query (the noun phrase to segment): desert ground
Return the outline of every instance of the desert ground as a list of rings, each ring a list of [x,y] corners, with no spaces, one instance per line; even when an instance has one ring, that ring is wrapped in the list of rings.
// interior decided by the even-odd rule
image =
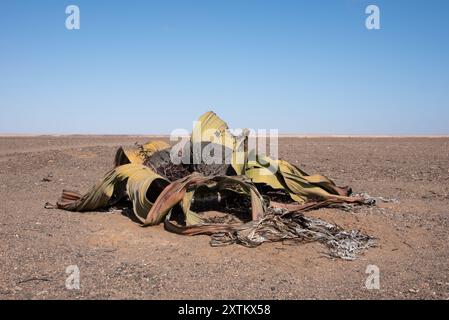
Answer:
[[[208,236],[187,237],[169,233],[161,226],[143,228],[119,212],[76,213],[44,208],[46,202],[55,203],[64,188],[85,191],[111,168],[117,146],[145,142],[148,138],[139,136],[50,136],[22,137],[0,137],[0,299],[392,299],[449,299],[449,138],[399,138],[321,137],[281,138],[279,156],[303,168],[307,173],[321,173],[331,178],[339,185],[350,185],[354,191],[397,200],[358,208],[353,213],[335,209],[321,209],[307,214],[319,217],[349,229],[359,229],[377,238],[378,246],[370,249],[354,261],[327,258],[323,253],[326,249],[319,243],[292,245],[278,243],[267,243],[253,249],[240,246],[210,247]],[[367,265],[377,265],[380,272],[380,289],[368,290],[365,286]],[[66,267],[76,264],[80,271],[80,289],[67,289],[65,285],[67,276]]]

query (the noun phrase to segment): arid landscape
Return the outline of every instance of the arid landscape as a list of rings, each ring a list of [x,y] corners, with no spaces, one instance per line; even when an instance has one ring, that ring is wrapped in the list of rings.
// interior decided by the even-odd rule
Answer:
[[[280,156],[310,173],[321,173],[331,178],[339,185],[350,185],[354,191],[395,200],[357,208],[353,213],[335,209],[322,209],[308,213],[349,229],[359,229],[377,238],[379,246],[370,249],[354,261],[330,259],[323,255],[324,247],[317,243],[290,245],[279,243],[267,243],[252,249],[237,245],[216,248],[209,246],[209,236],[188,237],[169,233],[161,226],[143,228],[119,212],[76,213],[44,208],[46,202],[55,203],[64,188],[85,191],[111,168],[117,146],[145,142],[149,138],[137,136],[52,136],[20,137],[0,137],[0,299],[129,299],[426,299],[449,299],[449,138],[408,138],[312,137],[282,138],[280,142]],[[365,272],[368,265],[378,266],[380,273],[380,289],[369,290],[364,286],[368,276]],[[66,289],[66,267],[77,265],[80,271],[80,289]]]

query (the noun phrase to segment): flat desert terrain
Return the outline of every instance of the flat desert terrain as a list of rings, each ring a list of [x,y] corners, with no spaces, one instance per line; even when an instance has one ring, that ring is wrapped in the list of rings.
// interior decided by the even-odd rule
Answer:
[[[397,200],[372,207],[360,207],[354,213],[335,209],[323,209],[308,213],[349,229],[359,229],[378,238],[378,246],[369,250],[354,261],[334,260],[324,256],[325,247],[317,243],[294,245],[268,243],[252,249],[237,245],[216,248],[209,247],[209,236],[187,237],[169,233],[161,226],[143,228],[119,212],[76,213],[44,208],[46,201],[55,203],[63,188],[85,191],[111,168],[117,146],[145,142],[149,138],[133,136],[62,136],[14,137],[0,137],[0,299],[257,299],[449,299],[449,138],[339,138],[335,137],[285,138],[280,139],[280,156],[303,168],[307,173],[321,173],[331,178],[339,185],[351,185],[354,191]],[[368,290],[365,286],[367,265],[376,265],[380,272],[380,289]],[[67,289],[65,285],[67,277],[66,268],[74,264],[80,269],[80,289]]]

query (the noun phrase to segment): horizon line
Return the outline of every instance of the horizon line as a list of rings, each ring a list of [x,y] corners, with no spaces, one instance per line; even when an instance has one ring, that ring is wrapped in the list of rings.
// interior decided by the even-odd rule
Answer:
[[[291,133],[283,134],[279,133],[277,137],[284,138],[449,138],[449,134],[309,134],[297,133],[299,134]],[[61,133],[63,134],[55,133],[0,133],[0,138],[17,137],[17,138],[26,137],[137,137],[141,138],[148,137],[170,137],[170,134],[129,134],[99,133]],[[268,135],[256,135],[259,137],[268,137]],[[186,137],[181,135],[178,137]]]

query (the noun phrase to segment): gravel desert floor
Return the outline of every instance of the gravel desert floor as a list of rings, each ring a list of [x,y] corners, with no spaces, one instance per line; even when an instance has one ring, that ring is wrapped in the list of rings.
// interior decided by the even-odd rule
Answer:
[[[13,137],[0,137],[0,299],[336,299],[449,299],[449,138],[280,138],[280,157],[300,166],[308,173],[321,173],[331,178],[339,185],[350,185],[354,191],[398,200],[348,212],[336,209],[322,209],[308,213],[349,229],[359,229],[377,238],[378,246],[370,249],[354,261],[331,259],[323,255],[324,247],[317,243],[290,245],[279,243],[267,243],[252,249],[237,245],[210,248],[208,236],[181,236],[167,232],[162,226],[143,228],[119,212],[76,213],[44,208],[46,201],[55,203],[64,188],[85,191],[111,168],[116,147],[146,141],[146,137],[130,136],[63,136]],[[380,288],[368,290],[365,285],[368,265],[378,266],[380,274]],[[67,267],[75,265],[80,269],[80,289],[66,289]]]

